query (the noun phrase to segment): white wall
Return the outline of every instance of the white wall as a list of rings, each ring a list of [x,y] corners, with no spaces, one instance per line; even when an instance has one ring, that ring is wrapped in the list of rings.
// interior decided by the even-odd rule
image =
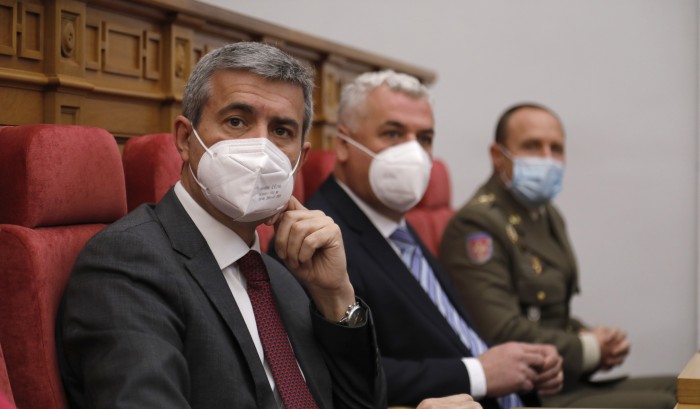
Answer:
[[[210,3],[294,29],[435,70],[439,79],[433,87],[437,125],[436,156],[445,159],[451,171],[455,206],[461,205],[490,173],[487,151],[498,114],[513,102],[531,100],[547,104],[561,115],[567,131],[567,171],[563,193],[557,201],[566,216],[581,268],[583,293],[574,302],[574,312],[590,322],[625,327],[633,343],[632,355],[622,369],[633,374],[678,373],[696,349],[698,325],[697,299],[698,199],[698,0],[532,0],[528,1],[460,0],[419,1],[391,0],[298,0],[291,2],[264,0],[205,0]]]

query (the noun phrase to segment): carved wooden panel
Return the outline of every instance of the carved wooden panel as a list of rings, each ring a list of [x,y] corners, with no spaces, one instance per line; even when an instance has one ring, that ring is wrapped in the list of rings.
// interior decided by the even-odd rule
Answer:
[[[0,54],[7,55],[16,55],[17,28],[17,11],[18,5],[16,0],[0,0]]]
[[[137,77],[141,76],[142,34],[140,30],[112,23],[104,22],[103,28],[104,34],[104,51],[103,70],[106,72],[132,77]]]
[[[20,4],[20,16],[21,38],[19,52],[20,57],[37,60],[43,59],[44,41],[44,8],[41,4],[28,3],[24,2]]]
[[[0,124],[23,124],[37,122],[92,125],[105,128],[121,140],[135,135],[171,131],[174,118],[180,113],[184,86],[195,64],[208,52],[227,43],[242,41],[261,41],[280,47],[316,71],[314,119],[310,140],[315,148],[328,148],[337,122],[337,107],[341,86],[362,71],[388,67],[411,73],[428,82],[435,76],[429,71],[357,50],[192,0],[0,0]]]
[[[161,78],[162,66],[162,45],[161,36],[159,33],[144,31],[144,77],[153,80],[157,80]]]
[[[94,71],[101,69],[102,59],[102,25],[100,20],[90,15],[88,15],[85,27],[85,65],[86,69]]]

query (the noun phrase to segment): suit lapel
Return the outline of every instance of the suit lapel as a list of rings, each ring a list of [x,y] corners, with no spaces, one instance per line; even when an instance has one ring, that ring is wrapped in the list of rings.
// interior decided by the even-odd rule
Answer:
[[[344,236],[347,245],[352,240],[354,245],[359,245],[363,250],[387,277],[389,282],[395,286],[397,291],[406,295],[407,303],[414,306],[418,313],[423,315],[426,321],[438,327],[436,331],[442,334],[448,334],[453,343],[459,348],[471,355],[447,321],[440,313],[430,298],[398,255],[363,212],[334,180],[327,181],[322,188],[324,196],[338,213],[347,227],[347,231],[353,234],[352,238]],[[418,239],[424,255],[429,253]],[[435,268],[432,259],[428,259],[431,268]],[[410,232],[417,237],[414,231]],[[352,259],[347,262],[352,263]]]
[[[173,249],[185,256],[184,265],[229,328],[231,334],[238,344],[249,368],[256,387],[257,401],[264,407],[275,407],[276,403],[258,354],[242,315],[234,299],[219,267],[205,240],[171,189],[156,207],[156,212],[161,223],[171,241]]]

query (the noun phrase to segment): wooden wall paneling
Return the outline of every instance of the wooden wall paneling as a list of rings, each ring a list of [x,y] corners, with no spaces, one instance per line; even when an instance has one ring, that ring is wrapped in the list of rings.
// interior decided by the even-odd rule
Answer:
[[[314,119],[310,139],[314,148],[329,148],[335,131],[337,105],[341,86],[361,72],[387,67],[413,74],[429,84],[436,75],[428,70],[399,62],[192,0],[0,0],[0,124],[53,123],[75,123],[105,128],[121,141],[134,135],[172,131],[173,119],[180,113],[184,86],[195,63],[207,52],[227,43],[239,41],[261,41],[278,46],[315,69],[317,86],[314,90]]]
[[[0,81],[0,126],[7,125],[20,125],[42,123],[44,115],[43,98],[43,87],[38,85],[32,86],[19,87],[7,86]]]
[[[70,76],[83,79],[85,66],[83,52],[85,40],[84,33],[86,8],[84,3],[76,0],[58,0],[45,2],[47,11],[46,16],[46,66],[45,73],[49,76]]]
[[[104,72],[130,77],[139,78],[142,74],[142,57],[143,31],[138,28],[124,26],[107,21],[103,21],[104,45],[104,59],[102,68]]]
[[[18,2],[16,0],[0,0],[0,54],[12,56],[16,55],[17,43]]]
[[[19,13],[21,32],[19,44],[19,56],[24,58],[38,60],[43,59],[44,39],[44,24],[45,18],[43,5],[34,3],[23,2],[19,4]]]
[[[161,101],[157,99],[152,99],[110,94],[91,94],[86,100],[81,111],[81,122],[85,124],[101,127],[108,130],[122,142],[129,137],[142,135],[150,133],[169,132],[169,127],[165,128],[161,116]]]
[[[175,117],[181,113],[181,105],[184,87],[195,62],[194,30],[181,24],[176,17],[166,25],[163,40],[164,47],[163,60],[163,84],[165,97],[161,107],[160,119],[162,132],[172,131]]]

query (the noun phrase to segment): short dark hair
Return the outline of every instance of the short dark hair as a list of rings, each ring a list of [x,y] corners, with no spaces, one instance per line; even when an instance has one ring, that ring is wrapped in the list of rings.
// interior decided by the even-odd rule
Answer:
[[[514,113],[522,109],[536,109],[544,111],[552,115],[558,121],[561,127],[561,122],[556,114],[549,108],[541,104],[530,102],[520,103],[512,106],[502,113],[498,121],[495,132],[495,143],[505,146],[507,137],[507,130],[510,119]]]

